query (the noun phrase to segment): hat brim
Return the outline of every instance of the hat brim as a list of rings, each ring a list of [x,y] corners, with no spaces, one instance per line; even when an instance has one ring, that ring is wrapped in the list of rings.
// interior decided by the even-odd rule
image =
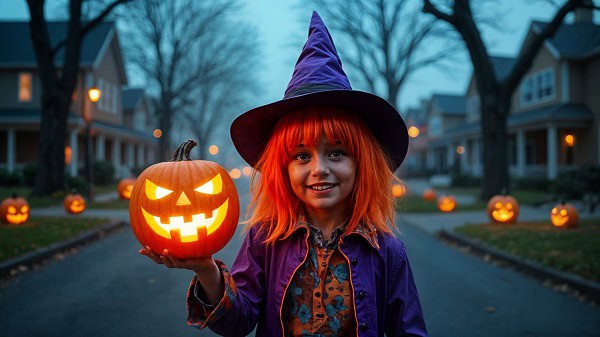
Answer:
[[[254,168],[268,142],[277,121],[283,116],[289,112],[308,107],[319,106],[331,106],[344,108],[360,114],[391,159],[392,171],[394,171],[399,167],[406,155],[409,141],[407,129],[403,120],[394,107],[385,100],[375,95],[365,92],[354,90],[330,90],[306,94],[278,101],[252,109],[240,115],[233,121],[230,131],[232,140],[238,152],[244,160]]]

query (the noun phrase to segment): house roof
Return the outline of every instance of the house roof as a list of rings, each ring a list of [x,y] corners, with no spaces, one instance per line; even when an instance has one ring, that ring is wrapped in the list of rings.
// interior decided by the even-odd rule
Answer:
[[[124,111],[134,110],[135,108],[144,97],[144,89],[138,88],[127,88],[122,90],[122,107]]]
[[[442,114],[449,115],[465,115],[466,111],[466,103],[465,96],[460,95],[436,94],[432,94],[431,104],[435,104],[438,109]]]
[[[569,59],[585,59],[593,55],[600,53],[600,25],[589,22],[578,22],[571,24],[563,23],[556,32],[554,36],[546,42],[559,54],[559,57]],[[537,21],[533,21],[530,28],[536,33],[541,31],[547,24],[546,22]]]
[[[31,41],[30,29],[28,21],[6,21],[0,23],[0,53],[0,67],[37,67],[34,50]],[[91,30],[84,38],[82,43],[80,57],[80,67],[92,67],[102,53],[104,46],[115,31],[115,26],[114,22],[102,22]],[[48,32],[52,47],[61,42],[66,33],[68,22],[48,22]],[[55,59],[57,66],[63,65],[65,48],[64,47],[59,50]]]
[[[495,72],[496,77],[500,80],[504,79],[509,73],[513,66],[516,59],[511,57],[490,56],[490,60],[493,68]]]

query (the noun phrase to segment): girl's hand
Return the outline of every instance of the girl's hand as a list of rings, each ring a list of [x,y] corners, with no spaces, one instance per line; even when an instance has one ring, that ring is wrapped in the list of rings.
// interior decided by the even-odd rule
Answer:
[[[210,272],[215,271],[216,265],[212,258],[213,257],[207,257],[187,259],[177,259],[169,254],[168,250],[164,250],[162,255],[157,254],[151,250],[147,245],[146,247],[139,250],[139,253],[146,256],[156,263],[165,265],[168,268],[172,268],[187,269],[193,271],[197,274],[202,274],[206,272]]]

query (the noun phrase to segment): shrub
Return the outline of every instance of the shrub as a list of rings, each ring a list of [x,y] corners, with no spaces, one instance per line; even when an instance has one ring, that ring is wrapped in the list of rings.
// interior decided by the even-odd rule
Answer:
[[[549,192],[552,181],[548,179],[543,177],[516,177],[512,179],[513,189],[524,190],[532,190],[534,191]]]
[[[21,174],[23,178],[23,182],[25,185],[30,187],[35,185],[35,178],[37,169],[37,165],[35,164],[28,164],[23,167]]]
[[[138,177],[145,169],[152,165],[153,164],[148,164],[150,165],[142,166],[137,166],[131,169],[131,172],[134,177]]]
[[[87,194],[87,184],[86,177],[82,175],[73,177],[69,175],[65,175],[65,186],[67,191],[70,192],[75,189],[78,193]]]
[[[111,162],[105,161],[94,161],[94,183],[97,185],[104,186],[110,184],[114,181],[115,169]]]
[[[477,187],[481,186],[482,180],[480,177],[476,177],[471,175],[458,173],[460,174],[456,174],[452,175],[452,184],[451,182],[452,187]]]
[[[596,166],[584,166],[575,170],[564,172],[558,175],[558,177],[553,181],[551,191],[556,194],[564,198],[571,199],[581,199],[585,194],[596,193],[600,192],[600,167]]]
[[[22,183],[22,176],[18,173],[20,172],[12,171],[14,172],[9,172],[5,169],[0,169],[0,186],[5,186],[9,187],[21,185]]]

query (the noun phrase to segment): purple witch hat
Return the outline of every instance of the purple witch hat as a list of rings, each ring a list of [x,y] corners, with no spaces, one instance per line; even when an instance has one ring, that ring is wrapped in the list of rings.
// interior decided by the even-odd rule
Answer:
[[[307,107],[322,106],[337,107],[357,112],[365,121],[392,161],[392,171],[396,170],[402,162],[406,154],[408,146],[408,133],[404,122],[394,107],[385,100],[375,95],[365,92],[353,90],[344,71],[332,39],[325,25],[316,11],[314,11],[310,22],[308,39],[297,62],[291,79],[282,100],[252,109],[237,117],[232,123],[230,132],[235,147],[244,160],[254,167],[267,144],[276,123],[284,114]]]

